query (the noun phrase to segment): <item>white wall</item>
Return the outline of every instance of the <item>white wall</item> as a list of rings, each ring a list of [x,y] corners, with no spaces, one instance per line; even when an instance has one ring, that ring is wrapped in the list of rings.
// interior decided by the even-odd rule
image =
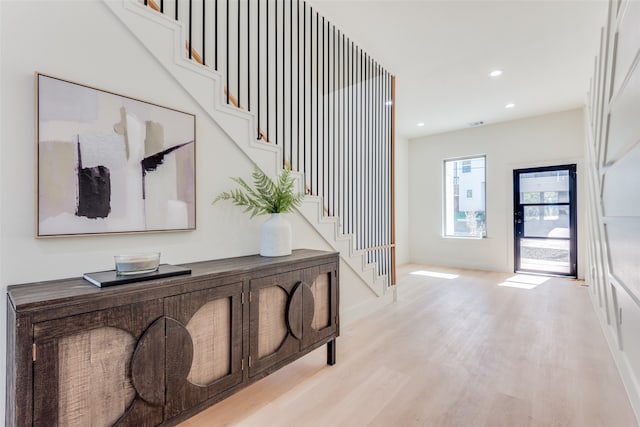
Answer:
[[[513,187],[512,170],[521,168],[578,163],[578,276],[583,277],[583,253],[582,224],[584,220],[582,205],[582,172],[584,134],[582,109],[568,111],[474,128],[410,140],[409,145],[409,251],[411,262],[509,272],[513,270]],[[486,154],[487,237],[483,239],[442,238],[443,186],[443,163],[445,159]]]
[[[396,263],[398,266],[409,262],[410,258],[409,251],[409,144],[407,140],[397,136],[395,143],[395,182],[396,230]]]
[[[250,179],[251,162],[207,116],[100,1],[1,1],[0,6],[0,49],[2,58],[0,72],[0,259],[0,340],[4,345],[6,337],[6,285],[80,275],[86,272],[113,268],[113,255],[126,251],[160,250],[163,263],[180,263],[258,253],[259,247],[259,228],[265,217],[251,220],[229,204],[210,205],[210,201],[220,192],[234,186],[228,177],[240,175]],[[34,71],[48,74],[196,114],[197,208],[197,231],[191,232],[42,239],[34,239]],[[345,311],[373,297],[373,293],[343,264],[341,282],[341,310]],[[328,245],[300,215],[290,214],[294,235],[294,247],[329,249]],[[5,350],[3,345],[0,357],[0,420],[4,419]]]

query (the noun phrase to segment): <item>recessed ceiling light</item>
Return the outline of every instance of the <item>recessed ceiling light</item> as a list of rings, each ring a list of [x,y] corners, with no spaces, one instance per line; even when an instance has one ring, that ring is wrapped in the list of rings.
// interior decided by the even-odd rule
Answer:
[[[509,103],[505,105],[505,108],[510,109],[515,107],[515,104],[513,103]]]
[[[418,123],[417,124],[418,127],[422,127],[426,124],[422,122]]]
[[[497,77],[503,74],[503,71],[499,69],[498,69],[491,71],[489,74],[490,77]]]

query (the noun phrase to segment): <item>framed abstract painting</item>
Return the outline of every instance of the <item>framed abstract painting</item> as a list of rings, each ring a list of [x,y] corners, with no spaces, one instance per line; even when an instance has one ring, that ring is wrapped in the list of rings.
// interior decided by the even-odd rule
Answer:
[[[190,230],[196,228],[195,181],[195,115],[42,74],[36,72],[36,237]]]

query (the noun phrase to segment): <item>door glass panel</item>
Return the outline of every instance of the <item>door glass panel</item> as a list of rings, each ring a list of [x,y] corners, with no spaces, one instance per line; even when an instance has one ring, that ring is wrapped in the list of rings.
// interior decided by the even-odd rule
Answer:
[[[558,240],[530,239],[522,238],[520,241],[520,269],[524,270],[537,271],[552,273],[567,274],[571,273],[570,266],[570,240]]]
[[[529,237],[543,237],[566,238],[570,238],[569,225],[569,205],[561,205],[559,206],[524,206],[524,236]]]
[[[557,170],[553,171],[533,172],[520,174],[520,204],[541,203],[569,203],[569,170]]]

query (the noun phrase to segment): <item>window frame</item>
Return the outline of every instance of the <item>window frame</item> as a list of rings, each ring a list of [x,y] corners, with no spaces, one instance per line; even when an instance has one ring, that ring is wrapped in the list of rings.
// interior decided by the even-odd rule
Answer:
[[[441,237],[448,239],[463,239],[480,240],[488,237],[487,203],[487,154],[479,154],[474,155],[446,158],[442,160],[442,179],[443,179],[441,188],[442,192],[442,214]],[[448,235],[446,231],[447,229],[447,162],[471,160],[480,159],[481,157],[484,161],[484,229],[482,235],[476,236],[464,236]],[[460,175],[462,174],[461,167],[460,169]]]

